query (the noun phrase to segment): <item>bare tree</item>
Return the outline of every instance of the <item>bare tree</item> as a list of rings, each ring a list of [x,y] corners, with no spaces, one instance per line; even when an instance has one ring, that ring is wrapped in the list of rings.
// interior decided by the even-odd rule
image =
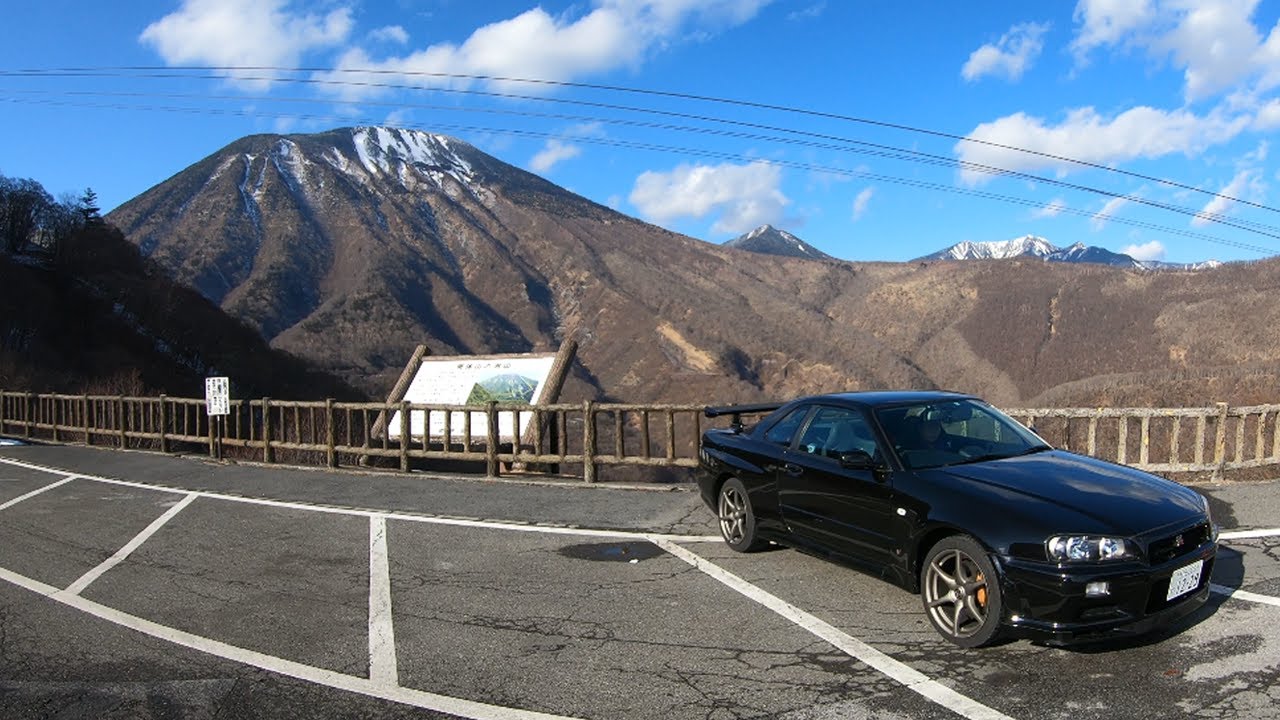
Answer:
[[[37,181],[26,179],[12,179],[0,176],[0,233],[3,237],[4,247],[9,253],[19,253],[25,251],[31,243],[37,239],[37,234],[53,217],[51,210],[58,205]]]

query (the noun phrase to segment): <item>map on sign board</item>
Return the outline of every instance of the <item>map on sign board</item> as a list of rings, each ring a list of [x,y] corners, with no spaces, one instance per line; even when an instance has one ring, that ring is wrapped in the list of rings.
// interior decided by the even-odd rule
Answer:
[[[210,416],[230,414],[229,377],[210,377],[205,379],[207,414]]]
[[[482,405],[493,401],[503,406],[516,405],[532,405],[540,403],[555,359],[555,354],[494,357],[479,357],[428,359],[422,361],[403,398],[405,402],[428,405]],[[432,439],[443,439],[445,434],[445,411],[430,412],[430,426],[426,427],[426,411],[411,411],[410,434],[413,439],[422,439],[427,431]],[[512,442],[527,429],[533,413],[519,412],[519,431],[515,427],[515,413],[503,412],[499,414],[498,435],[500,440]],[[466,413],[461,411],[449,412],[450,435],[453,440],[465,440]],[[470,420],[470,434],[472,438],[486,438],[488,430],[486,413],[473,411]],[[401,413],[396,411],[387,427],[391,438],[400,439],[402,431]]]

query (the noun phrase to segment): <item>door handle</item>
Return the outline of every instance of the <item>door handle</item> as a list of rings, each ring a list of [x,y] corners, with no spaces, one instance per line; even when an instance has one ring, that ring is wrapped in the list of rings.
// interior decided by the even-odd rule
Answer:
[[[802,475],[804,471],[803,467],[793,463],[785,463],[782,467],[782,469],[788,476],[795,477]]]

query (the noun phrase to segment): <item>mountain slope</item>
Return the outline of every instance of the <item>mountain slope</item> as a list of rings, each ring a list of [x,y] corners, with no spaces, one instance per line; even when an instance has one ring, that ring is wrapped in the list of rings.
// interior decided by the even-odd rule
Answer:
[[[1224,393],[1234,392],[1237,368],[1280,360],[1280,308],[1257,300],[1277,289],[1280,264],[1273,262],[1196,274],[1147,274],[1098,265],[1033,262],[892,264],[822,262],[774,255],[770,259],[670,233],[586,200],[451,138],[412,131],[357,127],[313,135],[257,136],[241,139],[127,203],[110,216],[148,256],[263,333],[272,345],[320,363],[375,396],[386,394],[417,343],[426,343],[436,355],[548,351],[570,334],[579,340],[579,362],[562,395],[568,402],[595,396],[630,401],[725,402],[784,397],[821,390],[941,386],[978,393],[998,403],[1021,404],[1039,397],[1086,403],[1103,394],[1174,401],[1163,389],[1196,390],[1179,384],[1186,373],[1218,373]],[[1256,312],[1223,318],[1227,309],[1252,305]],[[1104,387],[1087,384],[1094,377],[1115,379]]]
[[[203,396],[205,375],[228,374],[234,378],[237,397],[258,397],[273,394],[302,399],[359,399],[358,393],[337,379],[315,371],[297,358],[269,349],[256,332],[226,315],[192,289],[177,284],[144,260],[114,227],[100,223],[84,227],[64,240],[56,262],[27,263],[32,258],[0,253],[0,385],[7,390],[100,394]]]

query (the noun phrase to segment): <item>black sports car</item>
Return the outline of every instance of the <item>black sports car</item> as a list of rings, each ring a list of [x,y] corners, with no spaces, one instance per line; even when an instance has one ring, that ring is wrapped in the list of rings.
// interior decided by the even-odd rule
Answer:
[[[1051,448],[1036,434],[978,398],[945,392],[868,392],[807,397],[783,404],[707,408],[708,417],[732,415],[732,427],[703,433],[698,481],[703,499],[717,514],[723,538],[733,550],[749,552],[773,541],[861,567],[921,595],[926,615],[941,635],[964,648],[988,644],[1000,637],[1026,637],[1054,644],[1144,632],[1192,612],[1207,600],[1218,535],[1205,498],[1192,489],[1138,470]],[[769,414],[752,427],[743,427],[742,414]]]

